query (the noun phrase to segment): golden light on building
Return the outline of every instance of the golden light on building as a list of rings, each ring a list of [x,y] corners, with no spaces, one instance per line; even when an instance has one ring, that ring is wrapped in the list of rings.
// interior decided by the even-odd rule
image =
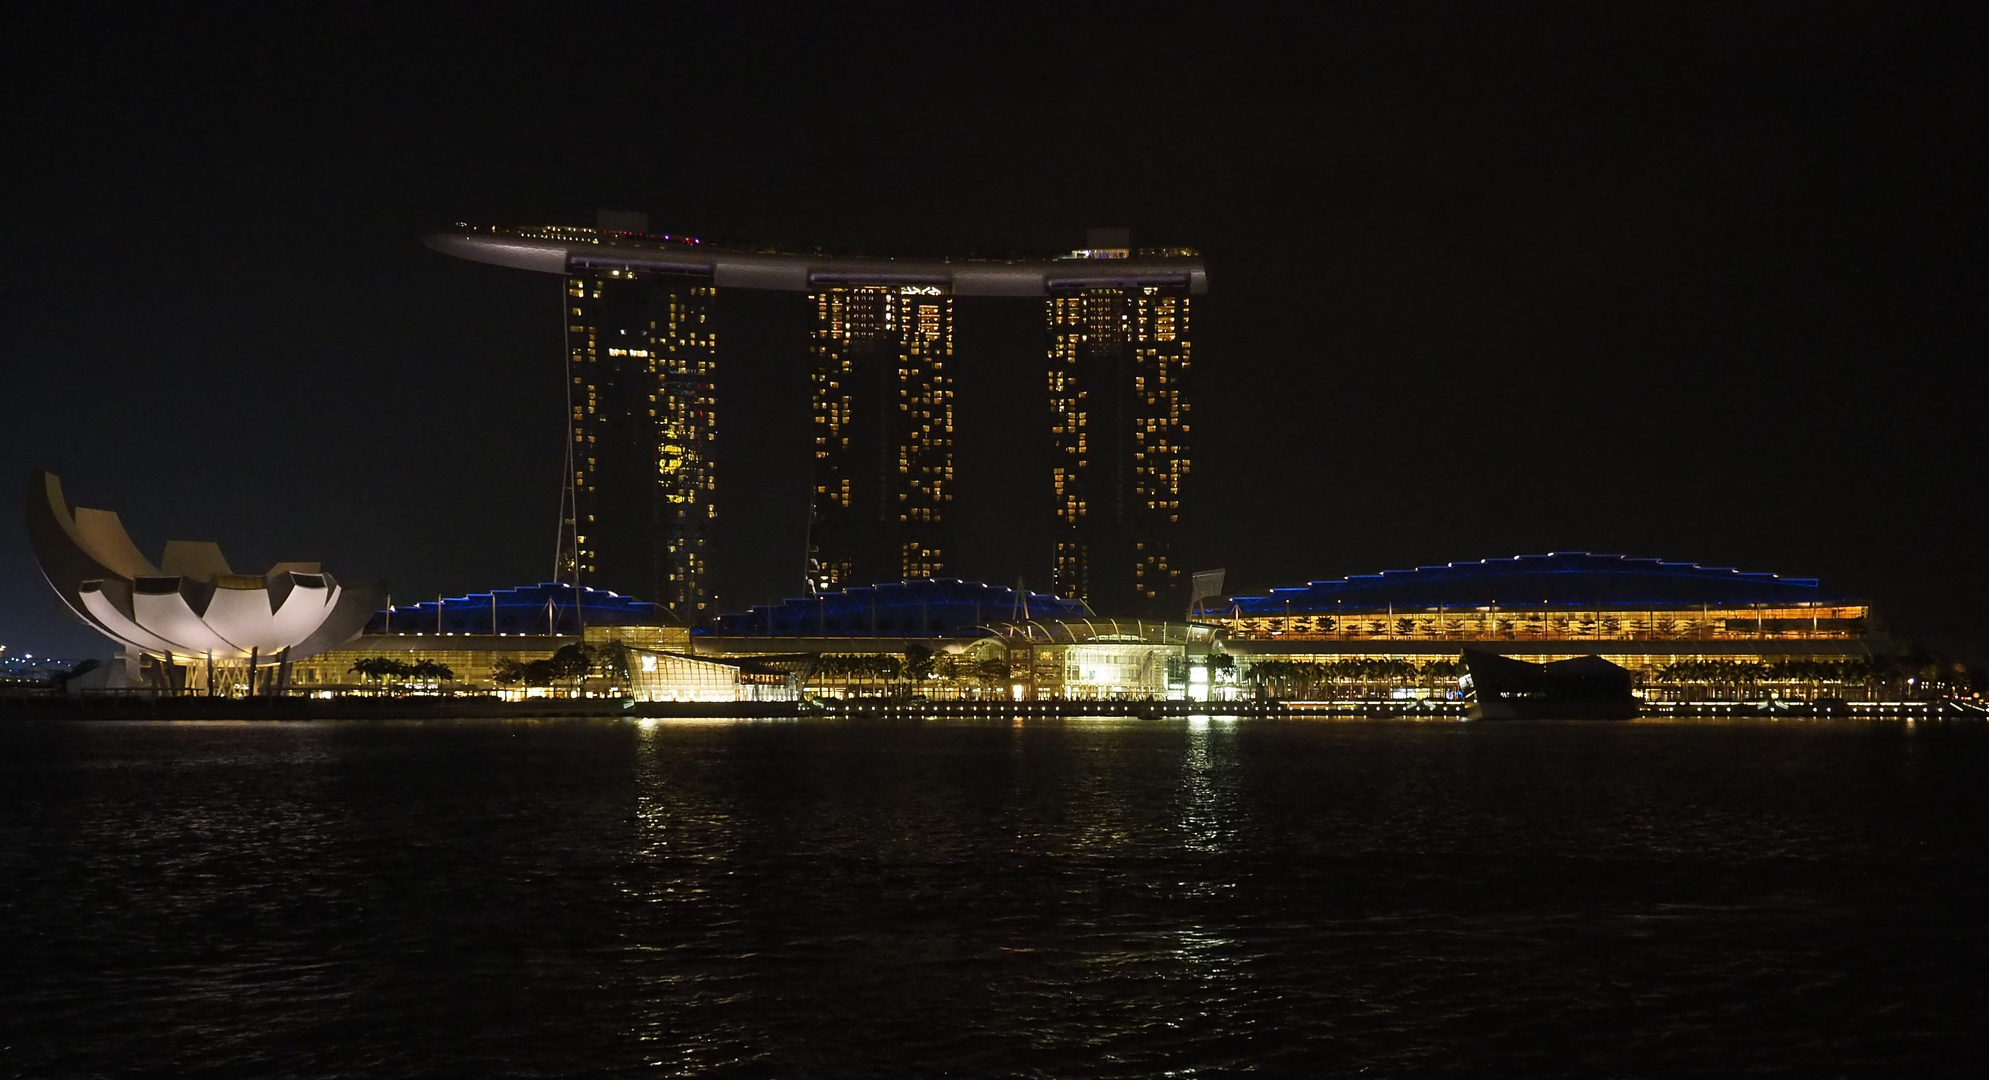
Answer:
[[[1059,533],[1055,555],[1057,586],[1123,615],[1179,610],[1176,539],[1190,466],[1191,297],[1207,293],[1207,274],[1196,252],[1183,248],[1130,250],[1121,230],[1059,258],[888,258],[731,247],[648,233],[645,216],[604,212],[599,228],[459,226],[424,238],[429,247],[454,257],[566,278],[573,497],[563,511],[560,578],[656,597],[687,618],[708,606],[704,580],[713,500],[710,309],[716,289],[805,292],[812,312],[810,379],[814,455],[805,578],[811,589],[945,574],[953,569],[954,553],[947,536],[954,490],[952,359],[955,296],[1029,298],[1048,304]],[[631,482],[637,460],[648,468],[646,490]]]
[[[948,508],[954,497],[953,334],[953,298],[935,285],[855,285],[828,287],[810,294],[812,314],[810,382],[814,464],[809,540],[810,586],[821,591],[886,580],[938,577],[946,571]]]
[[[711,525],[716,515],[713,451],[716,438],[714,288],[707,277],[576,266],[566,278],[566,332],[571,485],[562,526],[561,577],[580,584],[650,598],[681,620],[696,621],[710,602],[707,583]]]
[[[1463,562],[1329,580],[1207,603],[1194,613],[1192,621],[1224,631],[1226,647],[1249,680],[1280,696],[1327,698],[1399,694],[1440,696],[1457,690],[1458,658],[1465,647],[1542,663],[1594,654],[1629,670],[1647,702],[1744,698],[1862,698],[1876,692],[1874,656],[1885,651],[1886,640],[1868,605],[1824,592],[1814,579],[1583,552]]]
[[[1189,377],[1193,364],[1191,295],[1187,288],[1142,284],[1079,288],[1047,299],[1048,357],[1047,383],[1054,451],[1051,480],[1059,528],[1053,571],[1056,591],[1085,599],[1101,611],[1148,614],[1179,610],[1182,573],[1176,549],[1186,481],[1192,469]],[[1088,247],[1072,254],[1078,259],[1119,259],[1130,255],[1123,238],[1098,229]],[[1191,257],[1185,249],[1167,249],[1154,257]]]

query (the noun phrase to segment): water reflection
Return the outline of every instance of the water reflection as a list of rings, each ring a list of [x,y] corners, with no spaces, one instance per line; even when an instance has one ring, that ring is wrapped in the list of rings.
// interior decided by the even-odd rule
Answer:
[[[1225,850],[1235,831],[1236,804],[1228,787],[1228,775],[1234,765],[1235,739],[1232,719],[1216,720],[1206,716],[1192,716],[1186,720],[1186,745],[1182,767],[1182,810],[1179,825],[1188,851],[1204,854],[1217,854]]]
[[[741,846],[730,790],[713,781],[709,758],[725,753],[725,739],[738,724],[669,724],[647,719],[634,726],[632,768],[632,829],[620,886],[627,903],[619,907],[622,990],[629,1015],[626,1034],[639,1047],[645,1066],[687,1073],[735,1067],[752,1060],[757,1027],[748,1019],[754,987],[737,958],[750,951],[737,926],[729,887]]]
[[[1983,954],[1989,729],[1852,725],[1391,725],[1203,719],[919,723],[589,722],[0,728],[0,1017],[0,1072],[41,1077],[156,1071],[165,1075],[1158,1075],[1163,1073],[1418,1074],[1462,1062],[1487,1073],[1617,1074],[1629,1045],[1652,1074],[1829,1073],[1851,1058],[1897,1076],[1932,1073],[1989,1004],[1975,958]]]

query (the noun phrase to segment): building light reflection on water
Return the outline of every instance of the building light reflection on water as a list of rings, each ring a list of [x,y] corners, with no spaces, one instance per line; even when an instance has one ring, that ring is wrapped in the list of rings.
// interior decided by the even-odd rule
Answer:
[[[1236,732],[1230,724],[1216,726],[1208,715],[1188,718],[1185,734],[1186,741],[1183,759],[1183,812],[1179,824],[1187,849],[1212,855],[1227,850],[1226,842],[1234,827],[1235,809],[1231,791],[1216,781],[1215,774],[1222,769],[1233,770]]]

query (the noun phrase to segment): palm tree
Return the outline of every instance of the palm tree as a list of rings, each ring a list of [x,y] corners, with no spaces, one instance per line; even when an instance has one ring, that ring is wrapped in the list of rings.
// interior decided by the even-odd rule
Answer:
[[[349,672],[357,674],[363,678],[381,684],[384,688],[394,677],[404,677],[415,673],[417,665],[391,657],[381,656],[371,656],[358,658],[349,668]]]
[[[1011,674],[1011,667],[1006,659],[998,657],[990,657],[980,660],[976,665],[976,673],[986,686],[1005,686]]]
[[[407,674],[420,678],[431,679],[437,682],[453,681],[454,677],[453,670],[446,665],[430,659],[422,659],[412,664]]]
[[[921,682],[930,678],[935,673],[935,655],[931,649],[921,644],[912,643],[907,646],[899,671],[899,677],[912,681]]]

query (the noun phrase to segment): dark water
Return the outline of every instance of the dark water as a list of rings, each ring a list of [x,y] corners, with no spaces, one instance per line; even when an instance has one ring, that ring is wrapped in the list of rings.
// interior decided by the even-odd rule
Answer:
[[[1987,1025],[1989,727],[1792,722],[1487,725],[1278,721],[1031,721],[1023,723],[658,722],[0,725],[0,1074],[327,1077],[645,1075],[783,1076],[1666,1075],[1906,1076],[1969,1071]]]

